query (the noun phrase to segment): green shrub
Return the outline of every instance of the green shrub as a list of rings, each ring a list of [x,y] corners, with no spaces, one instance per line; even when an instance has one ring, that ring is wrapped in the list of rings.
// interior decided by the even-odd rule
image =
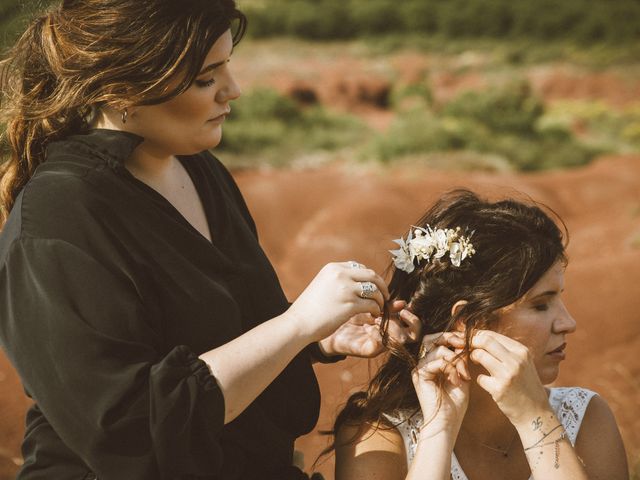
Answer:
[[[441,36],[451,39],[486,37],[504,39],[523,38],[540,41],[559,40],[585,44],[592,44],[603,41],[621,44],[630,44],[640,40],[640,4],[635,0],[539,0],[535,1],[489,0],[386,0],[271,0],[260,7],[248,7],[251,26],[250,33],[259,36],[293,35],[313,39],[353,38],[391,33],[405,34],[411,32]]]
[[[270,89],[256,89],[240,98],[234,105],[231,117],[224,127],[224,132],[220,149],[237,154],[245,154],[260,153],[277,160],[276,163],[283,163],[279,157],[318,150],[334,150],[349,146],[360,141],[367,131],[359,120],[349,116],[330,113],[320,106],[302,107],[290,98]]]
[[[530,135],[534,132],[536,123],[543,113],[544,108],[541,100],[532,95],[530,87],[527,83],[517,82],[505,88],[499,89],[495,88],[487,91],[478,92],[472,91],[464,93],[445,106],[442,113],[449,116],[470,118],[485,124],[490,129],[501,132],[510,132],[525,135]]]

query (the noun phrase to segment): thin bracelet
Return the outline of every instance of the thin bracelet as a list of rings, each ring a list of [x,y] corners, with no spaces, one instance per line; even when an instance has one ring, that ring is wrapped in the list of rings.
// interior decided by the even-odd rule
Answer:
[[[532,449],[539,445],[540,443],[552,433],[559,428],[563,428],[562,424],[558,424],[541,438],[531,446],[527,448],[524,449],[524,451],[527,451]],[[566,435],[566,431],[564,431],[560,438],[561,440]]]
[[[563,432],[559,438],[555,440],[547,442],[539,445],[537,444],[531,447],[524,449],[524,451],[527,451],[537,447],[537,448],[541,448],[547,446],[555,444],[561,441],[566,438],[566,432]]]

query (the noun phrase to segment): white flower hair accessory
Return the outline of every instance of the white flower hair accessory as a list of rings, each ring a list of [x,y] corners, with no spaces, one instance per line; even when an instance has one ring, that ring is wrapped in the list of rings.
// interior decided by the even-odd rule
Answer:
[[[473,232],[468,236],[462,236],[460,226],[453,229],[432,229],[428,224],[425,228],[412,226],[405,241],[403,238],[392,240],[401,248],[389,251],[393,256],[394,265],[399,269],[409,273],[414,271],[417,259],[418,264],[423,260],[429,261],[433,258],[441,258],[448,253],[451,263],[458,268],[464,259],[472,256],[475,252],[473,245],[470,241]]]

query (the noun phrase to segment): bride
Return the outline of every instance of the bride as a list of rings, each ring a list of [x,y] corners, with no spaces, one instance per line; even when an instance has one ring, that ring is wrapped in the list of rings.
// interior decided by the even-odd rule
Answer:
[[[488,203],[469,191],[459,190],[443,196],[414,227],[393,253],[395,268],[390,285],[391,297],[407,301],[411,310],[422,320],[424,337],[420,346],[390,345],[392,354],[381,367],[366,389],[351,396],[335,422],[336,480],[384,479],[459,480],[538,480],[629,479],[623,444],[613,415],[603,398],[586,389],[544,387],[556,380],[570,335],[577,327],[561,298],[567,261],[561,229],[539,207],[512,200]]]

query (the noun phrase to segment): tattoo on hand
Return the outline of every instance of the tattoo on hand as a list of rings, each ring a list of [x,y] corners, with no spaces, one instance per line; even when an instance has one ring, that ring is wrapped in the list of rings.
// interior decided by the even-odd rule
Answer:
[[[542,426],[542,422],[541,417],[537,417],[536,419],[532,421],[532,426],[534,431],[539,430]]]

